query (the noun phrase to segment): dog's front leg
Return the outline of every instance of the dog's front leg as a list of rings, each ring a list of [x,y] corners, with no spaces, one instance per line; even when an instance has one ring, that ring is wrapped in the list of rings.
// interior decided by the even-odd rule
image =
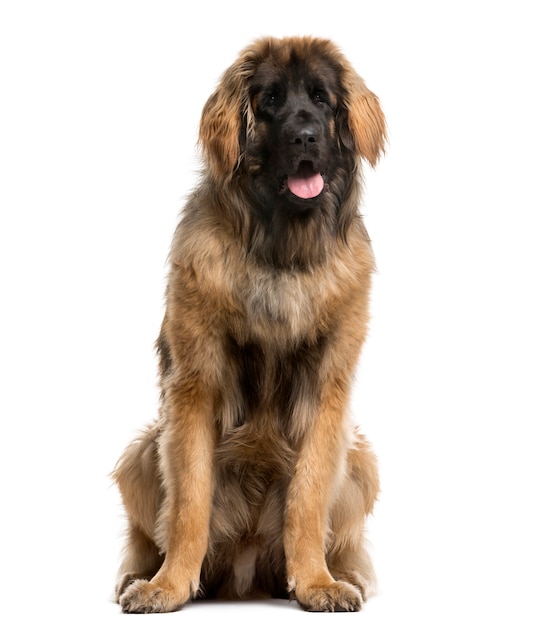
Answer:
[[[211,414],[210,394],[196,394],[190,384],[187,389],[179,387],[169,390],[163,410],[167,409],[167,424],[160,442],[161,467],[166,497],[158,522],[165,546],[165,559],[161,568],[151,581],[139,579],[130,585],[120,599],[124,612],[135,613],[167,612],[176,610],[196,594],[199,585],[201,566],[207,550],[213,491],[213,453],[215,442],[215,430]]]
[[[285,534],[284,538],[289,590],[293,591],[302,608],[312,611],[355,611],[361,608],[362,598],[358,589],[343,581],[335,581],[328,570],[325,558],[325,544],[329,510],[343,471],[347,442],[345,435],[344,416],[347,400],[348,380],[334,380],[324,389],[323,398],[318,415],[304,437],[294,475],[289,488],[286,506]]]

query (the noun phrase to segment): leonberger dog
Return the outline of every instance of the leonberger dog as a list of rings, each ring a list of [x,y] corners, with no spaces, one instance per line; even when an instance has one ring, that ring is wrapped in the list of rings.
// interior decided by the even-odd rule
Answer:
[[[367,330],[369,289],[375,260],[360,212],[362,158],[374,166],[386,147],[386,126],[380,103],[332,41],[312,37],[261,38],[245,49],[225,73],[203,108],[199,131],[203,167],[199,183],[187,202],[171,246],[165,313],[156,347],[159,357],[161,400],[159,419],[125,450],[114,472],[128,518],[127,540],[117,586],[117,598],[125,613],[173,612],[193,598],[294,598],[309,611],[357,611],[373,589],[374,573],[365,542],[365,522],[379,491],[376,459],[363,435],[352,424],[348,414],[352,379]]]

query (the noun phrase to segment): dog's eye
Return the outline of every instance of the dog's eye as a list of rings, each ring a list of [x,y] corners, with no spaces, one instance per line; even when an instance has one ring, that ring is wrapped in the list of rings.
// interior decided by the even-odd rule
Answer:
[[[263,94],[262,103],[265,107],[274,107],[278,106],[281,102],[281,95],[278,89],[272,89]]]
[[[312,101],[318,104],[329,104],[329,99],[327,94],[322,88],[317,88],[312,91],[311,97]]]

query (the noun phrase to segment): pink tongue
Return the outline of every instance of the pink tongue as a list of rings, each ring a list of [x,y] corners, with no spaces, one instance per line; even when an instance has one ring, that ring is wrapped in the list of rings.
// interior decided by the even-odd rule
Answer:
[[[313,172],[309,164],[303,162],[299,167],[296,174],[288,176],[287,185],[290,191],[295,195],[301,198],[306,199],[312,198],[317,196],[323,191],[324,183],[322,176],[318,173]]]

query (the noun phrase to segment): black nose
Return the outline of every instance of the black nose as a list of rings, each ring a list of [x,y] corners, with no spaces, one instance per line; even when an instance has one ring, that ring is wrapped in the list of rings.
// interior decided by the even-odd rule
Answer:
[[[292,132],[291,138],[291,143],[304,147],[317,142],[317,134],[316,129],[311,126],[304,126]]]

